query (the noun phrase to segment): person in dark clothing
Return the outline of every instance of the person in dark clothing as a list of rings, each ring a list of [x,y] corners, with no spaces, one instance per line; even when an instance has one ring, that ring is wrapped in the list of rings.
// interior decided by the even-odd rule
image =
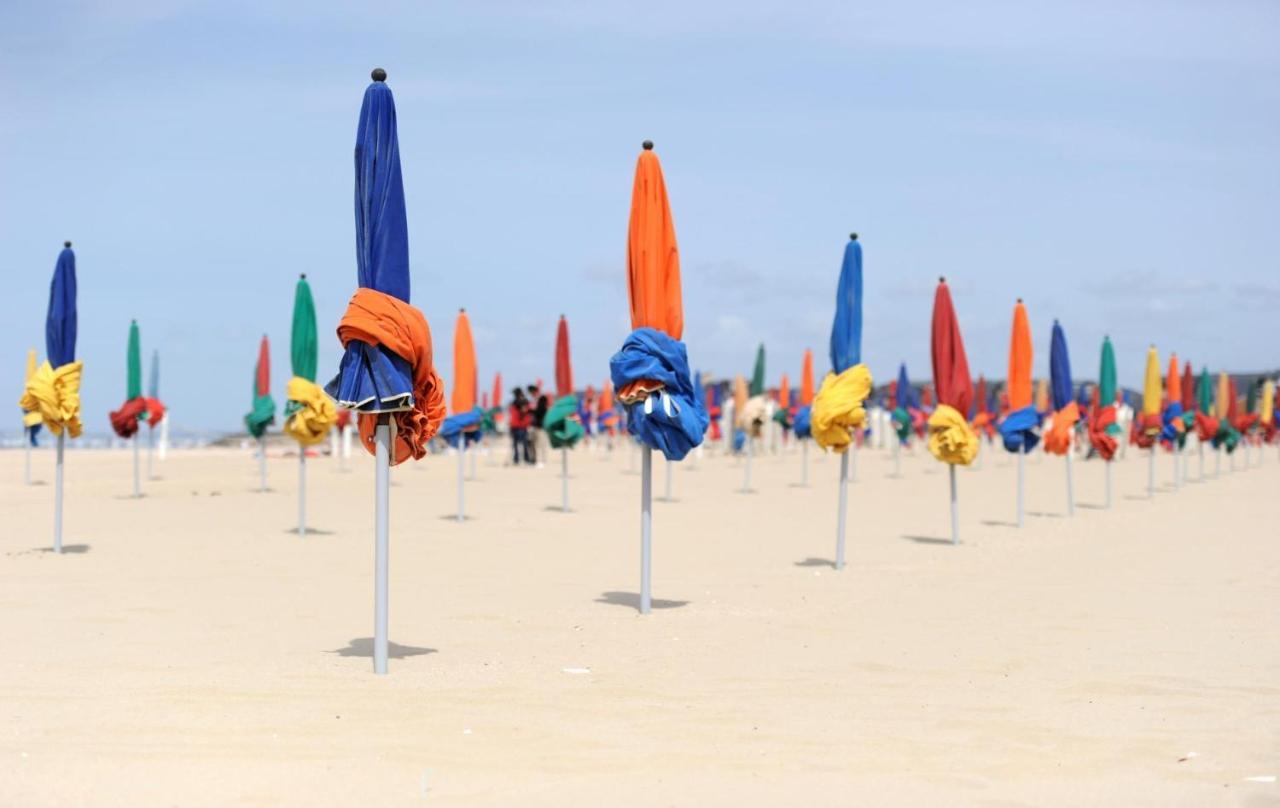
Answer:
[[[542,465],[541,456],[550,455],[550,445],[543,427],[544,421],[550,405],[549,398],[538,389],[537,385],[529,385],[527,389],[531,401],[532,423],[529,433],[531,452],[538,465]]]
[[[519,465],[522,454],[525,463],[532,465],[534,461],[530,451],[528,434],[532,421],[532,413],[523,391],[519,388],[514,388],[513,397],[509,410],[509,426],[511,434],[513,453],[513,465]]]

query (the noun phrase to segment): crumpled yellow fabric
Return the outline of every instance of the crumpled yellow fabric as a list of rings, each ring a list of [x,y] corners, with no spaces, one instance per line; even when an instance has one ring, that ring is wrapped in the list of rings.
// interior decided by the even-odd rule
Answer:
[[[81,433],[79,389],[82,371],[82,361],[76,360],[56,369],[52,368],[48,361],[44,362],[27,381],[19,406],[25,410],[37,412],[41,422],[47,426],[54,435],[60,435],[65,427],[71,438],[79,437]]]
[[[961,413],[949,405],[939,404],[928,419],[928,449],[938,460],[954,465],[969,465],[977,458],[980,443],[978,436]]]
[[[337,420],[337,409],[333,402],[319,385],[304,378],[296,376],[290,379],[287,388],[287,398],[300,407],[285,422],[284,431],[305,447],[321,443]]]
[[[23,413],[23,424],[26,429],[42,424],[43,420],[39,411],[34,409],[28,410],[24,408]],[[28,353],[24,385],[28,384],[35,374],[38,365],[36,351],[32,348]]]
[[[872,388],[872,377],[865,364],[858,364],[839,374],[828,373],[812,403],[811,412],[811,434],[820,447],[840,453],[846,451],[853,439],[852,430],[865,428],[866,414],[863,405]]]

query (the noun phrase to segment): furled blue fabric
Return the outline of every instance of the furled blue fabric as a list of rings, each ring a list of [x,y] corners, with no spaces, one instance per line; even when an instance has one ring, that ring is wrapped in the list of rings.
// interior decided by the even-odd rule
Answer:
[[[57,369],[75,360],[75,348],[77,336],[78,321],[76,300],[77,290],[75,255],[70,247],[66,247],[59,254],[51,283],[49,304],[46,321],[46,357],[51,367]]]
[[[735,429],[733,435],[733,443],[732,447],[734,453],[741,453],[745,449],[747,441],[747,434],[745,430],[741,429]]]
[[[1053,411],[1063,410],[1073,399],[1073,393],[1068,348],[1064,330],[1056,319],[1053,324],[1050,351],[1050,389]]]
[[[374,81],[366,88],[360,114],[355,149],[355,213],[358,286],[372,288],[407,302],[411,301],[407,225],[394,98],[385,82]],[[374,347],[354,339],[347,346],[336,377],[324,388],[341,406],[365,412],[390,412],[408,409],[413,405],[411,364],[382,346]]]
[[[1172,401],[1164,409],[1161,414],[1161,421],[1162,427],[1159,436],[1160,441],[1181,444],[1185,441],[1185,429],[1177,429],[1177,425],[1182,425],[1183,408],[1180,401]]]
[[[796,413],[794,423],[792,428],[797,438],[807,438],[811,437],[811,406],[805,406],[798,409]]]
[[[626,405],[628,431],[650,448],[661,451],[668,460],[680,460],[702,442],[709,420],[705,407],[692,382],[685,345],[660,331],[646,327],[637,329],[628,336],[619,352],[610,359],[611,378],[616,390],[621,391],[634,381],[651,380],[662,385],[663,389],[650,395],[643,401]]]
[[[1009,452],[1017,453],[1022,449],[1029,453],[1038,444],[1040,437],[1038,430],[1042,419],[1033,404],[1009,413],[998,425],[1004,446]]]
[[[479,441],[483,433],[480,427],[483,417],[483,411],[478,407],[470,411],[454,415],[444,419],[437,434],[442,439],[451,447],[458,448],[460,439],[468,445]]]
[[[846,244],[837,290],[835,312],[830,341],[830,356],[833,373],[839,374],[861,362],[862,322],[862,294],[863,282],[861,246],[856,239],[852,239]]]

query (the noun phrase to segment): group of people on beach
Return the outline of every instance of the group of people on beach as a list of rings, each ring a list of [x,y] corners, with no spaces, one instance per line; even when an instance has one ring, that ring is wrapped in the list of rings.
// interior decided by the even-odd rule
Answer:
[[[523,389],[519,387],[514,388],[511,402],[508,408],[508,427],[512,442],[512,465],[520,465],[521,461],[528,465],[540,466],[539,456],[545,457],[550,450],[550,445],[543,429],[544,420],[550,405],[549,397],[540,391],[536,385],[529,385]]]

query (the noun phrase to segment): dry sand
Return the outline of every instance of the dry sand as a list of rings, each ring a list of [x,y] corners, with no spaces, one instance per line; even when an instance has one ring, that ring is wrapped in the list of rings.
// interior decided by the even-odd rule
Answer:
[[[756,458],[753,494],[742,494],[739,464],[713,456],[675,470],[676,502],[655,502],[654,613],[637,615],[639,477],[628,473],[626,452],[572,455],[573,513],[560,513],[558,472],[480,464],[468,497],[473,519],[455,523],[454,461],[440,456],[392,472],[391,675],[372,675],[372,461],[361,455],[344,475],[330,459],[310,461],[311,536],[295,536],[296,457],[272,457],[270,494],[256,493],[257,466],[247,451],[209,450],[174,453],[139,500],[130,499],[130,453],[77,451],[68,454],[67,554],[50,554],[52,486],[21,486],[21,453],[2,453],[0,549],[0,805],[692,805],[1278,805],[1280,785],[1246,779],[1280,774],[1280,548],[1274,524],[1280,465],[1272,449],[1261,466],[1171,491],[1168,457],[1160,457],[1161,492],[1145,499],[1146,464],[1133,455],[1117,468],[1115,509],[1101,511],[1102,465],[1077,463],[1078,515],[1064,519],[1062,460],[1046,457],[1029,461],[1028,527],[1013,529],[1014,464],[1000,451],[960,475],[962,546],[949,546],[946,468],[923,455],[905,458],[902,479],[891,479],[888,453],[862,451],[851,495],[849,567],[833,571],[837,460],[813,455],[809,488],[798,488],[798,454]],[[51,452],[39,453],[36,477],[51,481]]]

